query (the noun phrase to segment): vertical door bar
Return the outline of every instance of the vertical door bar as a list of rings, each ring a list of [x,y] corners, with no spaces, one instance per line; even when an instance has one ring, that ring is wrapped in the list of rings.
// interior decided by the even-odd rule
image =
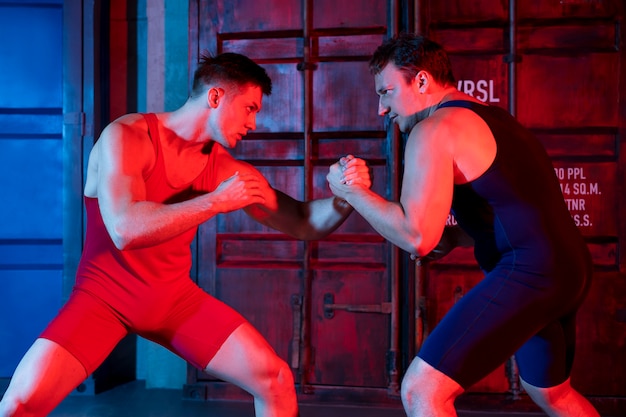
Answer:
[[[64,120],[63,129],[63,160],[70,163],[64,163],[63,188],[63,214],[65,218],[63,229],[63,263],[62,300],[67,301],[75,282],[75,275],[82,251],[84,231],[83,200],[83,182],[86,158],[84,154],[84,141],[87,136],[90,140],[86,147],[90,150],[93,142],[92,129],[86,129],[85,124],[88,119],[91,127],[94,114],[94,97],[89,96],[89,91],[93,91],[92,86],[97,85],[93,80],[94,72],[93,60],[95,43],[94,38],[93,23],[92,14],[87,13],[83,14],[83,4],[74,4],[63,6],[63,66],[64,70],[63,107]],[[67,117],[71,114],[78,117],[67,124]]]
[[[425,20],[426,12],[425,8],[428,6],[427,2],[423,2],[420,0],[414,0],[413,10],[414,12],[412,27],[408,27],[410,31],[412,29],[415,33],[426,34],[426,24]]]
[[[303,16],[303,60],[301,68],[304,83],[303,94],[303,125],[304,154],[303,158],[304,180],[304,200],[312,198],[313,173],[311,157],[312,137],[312,99],[313,93],[312,82],[313,78],[312,74],[313,68],[310,61],[311,57],[311,36],[313,13],[313,7],[312,0],[303,0],[302,6]],[[307,393],[311,391],[308,387],[312,353],[311,348],[311,305],[313,272],[310,263],[312,242],[304,241],[304,254],[302,274],[302,310],[301,359],[302,357],[299,379],[302,393]]]
[[[516,7],[516,0],[509,0],[509,65],[508,69],[509,79],[508,97],[509,105],[509,111],[514,117],[516,113],[516,105],[515,101],[516,95],[516,64],[518,60],[516,44],[517,40],[516,35],[517,20]]]
[[[426,335],[426,320],[424,304],[427,275],[425,267],[416,261],[414,271],[414,330],[415,338],[414,342],[415,354],[418,353]],[[413,26],[416,33],[426,34],[426,13],[425,9],[428,5],[428,1],[414,0],[414,17]]]
[[[517,25],[516,0],[509,0],[509,51],[508,68],[509,80],[508,93],[509,111],[514,117],[516,113],[516,67],[518,60],[516,43],[517,39],[516,33]],[[514,355],[508,359],[505,369],[509,385],[510,392],[512,393],[513,399],[520,399],[521,392],[519,378],[519,373]]]
[[[390,292],[392,309],[390,319],[390,344],[388,362],[387,362],[389,381],[388,390],[391,395],[399,395],[400,389],[399,355],[400,335],[400,275],[399,248],[392,244],[388,243],[391,247],[390,254]],[[399,151],[400,140],[398,132],[393,125],[389,125],[387,134],[389,146],[388,159],[389,183],[389,193],[392,200],[399,200],[399,178],[398,167],[402,166],[400,163],[400,155]],[[389,13],[388,36],[392,36],[398,33],[399,29],[400,13],[399,4],[398,0],[389,0]]]

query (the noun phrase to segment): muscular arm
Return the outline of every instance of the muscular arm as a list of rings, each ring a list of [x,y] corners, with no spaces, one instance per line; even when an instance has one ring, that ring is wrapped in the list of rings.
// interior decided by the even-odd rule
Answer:
[[[97,153],[93,161],[97,166],[95,172],[97,184],[97,195],[104,223],[115,245],[120,249],[130,249],[151,246],[161,243],[200,224],[218,213],[235,210],[250,204],[264,202],[258,179],[248,175],[236,175],[224,181],[214,192],[205,194],[180,203],[164,204],[147,201],[144,174],[154,164],[154,152],[149,137],[134,125],[141,122],[131,120],[127,123],[115,123],[106,128],[94,149]]]
[[[414,128],[409,136],[405,153],[405,169],[399,202],[389,201],[362,186],[342,184],[337,173],[331,172],[328,177],[331,188],[336,195],[343,198],[370,223],[373,228],[385,238],[399,247],[416,256],[423,256],[430,252],[440,240],[451,205],[453,186],[453,162],[452,153],[447,144],[445,134],[427,119]]]
[[[271,187],[267,183],[267,190],[263,192],[266,201],[262,204],[256,204],[248,207],[244,210],[253,218],[261,223],[301,240],[311,240],[323,238],[338,228],[354,209],[344,200],[335,196],[303,202],[299,201],[284,193]],[[354,159],[354,177],[358,178],[363,187],[368,188],[371,184],[369,176],[369,170],[363,161]],[[249,169],[261,176],[256,169],[250,166]],[[243,164],[240,160],[236,163]],[[245,170],[240,165],[240,170]]]
[[[336,197],[332,197],[304,202],[299,201],[278,190],[272,189],[276,197],[276,205],[256,205],[246,208],[247,213],[261,223],[301,240],[311,240],[323,238],[338,228],[353,210],[351,206],[343,200]]]

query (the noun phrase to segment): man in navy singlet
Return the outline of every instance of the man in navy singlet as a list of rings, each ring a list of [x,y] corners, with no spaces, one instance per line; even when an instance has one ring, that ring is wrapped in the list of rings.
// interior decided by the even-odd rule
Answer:
[[[456,303],[428,337],[404,376],[401,391],[402,401],[408,416],[455,416],[454,399],[513,355],[517,361],[523,386],[532,399],[550,416],[599,416],[593,406],[570,385],[570,373],[574,357],[576,312],[588,291],[592,270],[588,249],[566,206],[550,160],[539,141],[503,109],[488,106],[457,90],[447,54],[438,44],[418,35],[403,34],[382,43],[369,62],[379,100],[378,114],[386,116],[408,135],[400,202],[388,201],[344,176],[353,172],[342,160],[331,168],[327,178],[334,193],[347,201],[385,238],[416,257],[425,257],[441,242],[448,214],[453,213],[460,226],[474,241],[475,257],[485,274],[484,279]]]

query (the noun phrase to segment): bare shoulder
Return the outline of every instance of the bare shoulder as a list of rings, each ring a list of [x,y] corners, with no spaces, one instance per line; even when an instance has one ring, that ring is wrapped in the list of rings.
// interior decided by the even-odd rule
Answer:
[[[138,114],[128,114],[117,119],[106,126],[92,150],[89,160],[90,164],[97,164],[99,160],[105,164],[102,168],[113,169],[113,170],[121,168],[122,166],[126,169],[134,167],[133,171],[139,170],[142,171],[152,166],[156,158],[146,122],[142,115]]]
[[[436,111],[432,116],[425,120],[429,122],[424,126],[432,128],[431,133],[442,136],[454,141],[474,138],[478,137],[491,136],[489,128],[483,119],[470,109],[462,107],[445,107]],[[481,106],[486,104],[479,103]]]
[[[491,130],[485,121],[472,110],[459,107],[440,108],[436,113],[438,118],[442,120],[442,137],[449,137],[448,141],[455,168],[455,182],[464,183],[475,179],[484,173],[494,160],[497,150],[495,139]]]
[[[109,124],[102,132],[97,143],[102,149],[99,151],[110,152],[117,156],[128,155],[133,155],[137,161],[143,160],[146,162],[151,162],[154,155],[152,140],[150,136],[147,124],[142,115],[138,114],[130,114],[121,117]],[[147,156],[148,160],[144,160]]]
[[[141,175],[152,167],[156,159],[145,119],[139,114],[129,114],[120,117],[105,127],[92,149],[88,158],[87,177],[84,192],[87,197],[97,197],[98,179],[121,173],[125,173],[133,175]]]
[[[101,134],[99,140],[103,140],[113,142],[119,141],[138,142],[149,140],[148,127],[142,115],[138,114],[127,114],[129,115],[124,115],[107,125]]]
[[[440,151],[446,149],[450,149],[456,139],[458,123],[454,112],[441,112],[448,109],[441,109],[433,113],[433,114],[417,123],[411,131],[408,140],[407,146],[412,146],[419,149],[430,148],[436,148]]]
[[[216,156],[219,176],[221,181],[229,178],[237,172],[241,174],[251,174],[256,175],[265,181],[265,177],[260,173],[258,169],[248,162],[237,159],[230,154],[223,146],[215,142],[213,144],[213,152],[216,152]]]

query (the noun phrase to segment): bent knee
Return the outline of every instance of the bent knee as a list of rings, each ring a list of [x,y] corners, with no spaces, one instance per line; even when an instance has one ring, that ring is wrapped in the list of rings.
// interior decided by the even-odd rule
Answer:
[[[402,378],[400,393],[402,402],[409,409],[413,409],[420,404],[424,404],[431,403],[436,393],[432,384],[425,373],[416,370],[407,372],[403,379]]]
[[[454,380],[421,359],[417,357],[410,366],[401,384],[401,398],[404,405],[409,409],[432,406],[434,404],[448,404],[453,403],[456,397],[463,393],[463,388]]]
[[[294,379],[293,374],[290,368],[287,363],[282,360],[278,360],[272,373],[271,377],[275,382],[276,386],[280,389],[293,389],[294,383]]]
[[[258,378],[261,383],[260,385],[267,391],[273,393],[294,390],[294,380],[292,372],[287,363],[278,357],[274,357],[266,362],[265,366],[258,370]]]
[[[534,402],[541,407],[550,407],[558,403],[569,394],[572,390],[569,379],[562,383],[551,387],[541,387],[535,386],[521,379],[521,383],[524,389]]]

